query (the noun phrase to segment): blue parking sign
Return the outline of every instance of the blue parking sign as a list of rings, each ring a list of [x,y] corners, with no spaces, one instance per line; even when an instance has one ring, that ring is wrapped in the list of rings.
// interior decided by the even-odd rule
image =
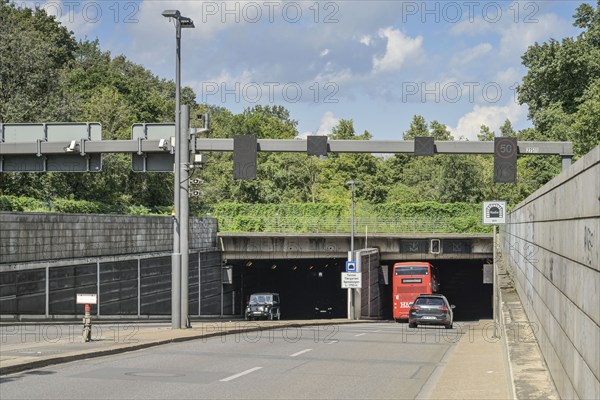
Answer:
[[[346,272],[356,272],[356,262],[354,261],[346,261]]]

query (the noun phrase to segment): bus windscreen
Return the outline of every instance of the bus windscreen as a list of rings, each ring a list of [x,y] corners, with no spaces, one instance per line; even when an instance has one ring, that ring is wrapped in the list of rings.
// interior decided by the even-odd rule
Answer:
[[[395,275],[428,275],[428,267],[422,266],[403,266],[401,267],[396,267],[395,270]]]

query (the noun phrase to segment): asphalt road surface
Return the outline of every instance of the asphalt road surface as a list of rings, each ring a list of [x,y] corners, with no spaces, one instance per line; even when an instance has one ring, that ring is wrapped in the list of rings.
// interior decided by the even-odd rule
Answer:
[[[248,399],[376,399],[423,398],[431,390],[457,340],[457,330],[433,329],[408,330],[406,324],[386,323],[361,324],[291,328],[214,337],[187,342],[170,344],[116,355],[62,364],[16,374],[0,377],[0,396],[1,400],[16,399]]]

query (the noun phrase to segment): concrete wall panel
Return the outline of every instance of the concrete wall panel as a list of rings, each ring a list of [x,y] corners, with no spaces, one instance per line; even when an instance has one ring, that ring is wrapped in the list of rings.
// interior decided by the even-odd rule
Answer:
[[[62,259],[67,259],[171,251],[172,245],[173,223],[171,217],[73,214],[14,213],[0,212],[0,264],[7,264]],[[190,223],[190,249],[202,249],[217,248],[216,239],[217,221],[212,218],[191,218]]]
[[[533,325],[536,338],[561,397],[565,398],[600,399],[600,303],[600,146],[567,170],[554,179],[512,210],[501,230],[503,253],[515,282],[515,286],[530,321]]]

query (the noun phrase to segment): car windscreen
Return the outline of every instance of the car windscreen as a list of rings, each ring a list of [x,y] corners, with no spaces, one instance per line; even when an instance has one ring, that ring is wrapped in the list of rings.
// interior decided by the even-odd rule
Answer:
[[[270,295],[252,295],[250,299],[250,304],[261,304],[268,303],[272,302],[272,296]]]
[[[395,270],[395,275],[428,275],[428,267],[424,266],[403,266],[401,267],[396,267]]]

